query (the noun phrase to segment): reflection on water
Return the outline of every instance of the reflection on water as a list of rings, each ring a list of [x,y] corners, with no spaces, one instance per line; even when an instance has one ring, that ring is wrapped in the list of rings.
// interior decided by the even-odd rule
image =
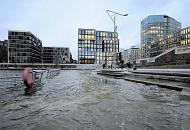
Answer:
[[[36,87],[32,87],[34,88],[25,88],[25,92],[24,95],[26,96],[30,96],[34,95],[37,90]]]
[[[43,87],[44,84],[42,83],[37,83],[33,85],[34,86],[30,88],[26,87],[24,91],[24,95],[26,96],[30,96],[34,95],[36,91],[40,91]]]
[[[158,86],[148,86],[141,84],[134,83],[119,79],[114,79],[107,77],[96,75],[96,73],[89,71],[82,71],[68,70],[66,71],[61,71],[60,74],[52,79],[48,79],[44,80],[42,85],[38,86],[32,90],[26,90],[24,85],[12,87],[4,86],[0,88],[0,129],[5,130],[18,130],[22,129],[31,130],[42,130],[40,129],[49,130],[95,130],[122,130],[126,129],[133,130],[154,130],[152,129],[159,130],[185,130],[189,128],[190,112],[190,103],[187,101],[181,101],[178,96],[179,92],[156,87]],[[8,73],[14,73],[13,71]]]

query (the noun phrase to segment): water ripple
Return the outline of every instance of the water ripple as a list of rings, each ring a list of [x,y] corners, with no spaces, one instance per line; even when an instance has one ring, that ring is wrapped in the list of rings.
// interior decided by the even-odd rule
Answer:
[[[176,130],[180,129],[185,130],[189,128],[190,113],[190,103],[187,101],[181,101],[179,98],[179,92],[157,87],[153,85],[146,86],[146,85],[131,82],[120,79],[115,79],[108,77],[100,76],[93,72],[89,71],[68,70],[64,70],[57,76],[51,79],[44,80],[42,84],[36,87],[36,89],[26,91],[24,85],[16,86],[0,86],[0,129],[4,130],[8,130],[12,129],[17,130],[23,129],[30,130],[52,129],[63,130],[84,130],[88,129],[99,130],[122,130],[126,129],[141,130],[162,130],[160,129]],[[6,74],[11,75],[16,72],[11,71],[7,71]],[[6,72],[0,72],[0,76]],[[20,73],[18,70],[17,75]]]

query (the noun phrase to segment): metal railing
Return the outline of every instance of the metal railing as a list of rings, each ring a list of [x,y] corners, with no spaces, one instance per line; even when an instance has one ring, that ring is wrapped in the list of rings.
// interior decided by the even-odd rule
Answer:
[[[47,74],[46,78],[52,78],[60,74],[60,69],[49,69],[51,70],[47,70]]]

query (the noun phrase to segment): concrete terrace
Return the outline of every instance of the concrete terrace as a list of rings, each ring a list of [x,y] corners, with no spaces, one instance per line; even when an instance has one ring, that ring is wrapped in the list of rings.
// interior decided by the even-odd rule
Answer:
[[[102,70],[98,72],[98,74],[115,77],[115,78],[119,78],[118,77],[122,79],[134,82],[142,83],[148,85],[157,85],[157,86],[165,88],[174,90],[181,91],[180,95],[180,99],[181,98],[185,100],[187,99],[190,100],[190,69],[147,69],[129,70],[125,70],[127,69],[121,70],[121,69],[119,70]]]

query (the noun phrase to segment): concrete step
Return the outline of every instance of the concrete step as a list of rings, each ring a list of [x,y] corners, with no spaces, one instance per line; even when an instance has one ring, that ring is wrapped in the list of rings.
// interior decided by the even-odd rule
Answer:
[[[149,79],[154,79],[163,80],[172,81],[179,82],[190,83],[190,77],[186,77],[176,76],[172,76],[162,75],[148,74],[133,73],[126,73],[126,75],[137,76],[141,76],[145,77]]]
[[[147,74],[158,75],[173,76],[188,77],[190,77],[190,72],[186,72],[182,71],[184,72],[176,71],[152,71],[148,70],[150,71],[135,70],[131,70],[130,72],[138,74]]]
[[[108,69],[103,69],[105,70],[101,70],[96,73],[98,74],[105,75],[117,77],[120,77],[125,75],[126,74],[122,72],[124,72],[124,70],[116,69],[110,69],[112,70]]]
[[[181,91],[180,95],[180,99],[185,100],[190,100],[190,82],[189,84],[190,79],[189,77],[173,76],[164,75],[146,74],[138,73],[134,73],[123,71],[114,71],[116,72],[110,71],[98,71],[97,74],[98,74],[115,77],[116,78],[127,80],[133,82],[141,83],[149,85],[156,85],[160,87],[174,90],[179,91]]]
[[[97,72],[97,74],[104,75],[112,76],[117,77],[121,77],[125,75],[124,73],[116,73],[104,72]]]
[[[123,79],[134,82],[141,83],[149,85],[158,85],[159,87],[166,88],[178,91],[182,91],[183,87],[178,85],[173,84],[164,82],[152,81],[146,79],[142,79],[132,78],[126,77]]]

